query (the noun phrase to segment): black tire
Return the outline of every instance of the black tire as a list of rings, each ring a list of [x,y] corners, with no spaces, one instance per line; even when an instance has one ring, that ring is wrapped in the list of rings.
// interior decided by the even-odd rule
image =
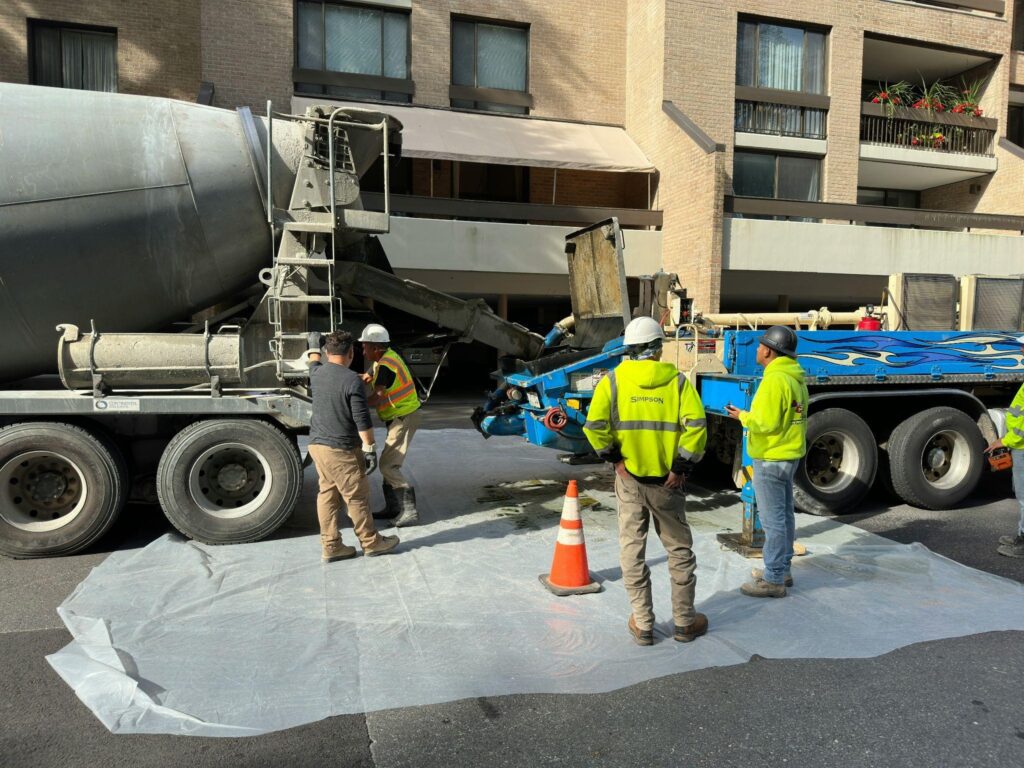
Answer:
[[[268,423],[251,419],[201,421],[186,427],[169,442],[159,462],[156,481],[158,498],[165,514],[174,527],[187,537],[209,544],[227,544],[257,541],[270,535],[288,519],[297,503],[302,481],[301,459],[295,443],[280,430]]]
[[[129,481],[123,458],[111,442],[80,427],[58,422],[30,422],[12,425],[0,430],[0,554],[16,558],[36,558],[71,554],[86,548],[106,533],[123,509]]]
[[[948,509],[957,505],[975,489],[983,473],[985,441],[975,420],[962,411],[951,407],[934,407],[912,415],[896,427],[889,441],[889,448],[893,486],[899,496],[908,504],[925,509]]]
[[[884,450],[880,448],[878,452],[878,468],[876,473],[875,486],[878,492],[880,499],[891,502],[898,502],[902,501],[899,495],[896,491],[892,481],[890,456],[888,450]]]
[[[866,422],[852,411],[840,408],[830,408],[811,415],[808,421],[807,440],[808,451],[797,472],[794,485],[794,498],[796,506],[804,512],[817,515],[834,515],[851,511],[868,493],[875,479],[878,463],[878,451],[875,437]]]

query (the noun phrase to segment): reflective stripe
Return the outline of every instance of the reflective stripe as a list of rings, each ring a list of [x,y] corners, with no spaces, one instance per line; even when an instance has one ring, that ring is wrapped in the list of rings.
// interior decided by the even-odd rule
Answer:
[[[680,393],[681,393],[688,382],[685,376],[681,372],[678,376],[678,389]]]
[[[638,420],[620,422],[615,425],[616,431],[645,430],[663,432],[678,432],[682,431],[681,425],[676,422],[670,422]]]
[[[706,418],[702,418],[698,419],[687,419],[684,426],[687,428],[702,427],[706,427],[707,422]]]
[[[584,429],[588,429],[594,431],[608,430],[610,424],[606,421],[587,421],[584,425]]]
[[[683,459],[698,462],[703,458],[704,452],[695,453],[681,447],[679,449],[679,454]]]
[[[1009,414],[1017,417],[1024,416],[1024,408],[1011,406],[1008,410]]]
[[[1012,430],[1014,434],[1018,435],[1016,436],[1024,437],[1024,430],[1014,427]]]
[[[573,530],[560,527],[557,538],[557,543],[562,545],[577,546],[584,545],[585,541],[582,528]]]

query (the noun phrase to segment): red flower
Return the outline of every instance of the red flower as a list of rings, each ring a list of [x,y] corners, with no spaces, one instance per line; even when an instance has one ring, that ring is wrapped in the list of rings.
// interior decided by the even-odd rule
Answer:
[[[975,117],[981,117],[983,114],[983,110],[979,108],[975,109],[973,113]]]
[[[920,142],[920,140],[916,137],[912,139],[911,144],[915,146],[919,144]]]
[[[893,104],[899,105],[901,102],[900,98],[896,97],[898,98],[894,98],[892,101]]]
[[[879,96],[883,99],[887,99],[889,98],[889,94],[886,92],[882,92]]]
[[[878,97],[876,97],[872,99],[872,103],[875,103],[876,105],[880,101]]]

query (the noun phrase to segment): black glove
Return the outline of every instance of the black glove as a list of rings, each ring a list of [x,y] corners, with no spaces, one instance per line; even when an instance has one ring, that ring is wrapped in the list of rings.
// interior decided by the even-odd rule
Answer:
[[[322,333],[318,331],[312,331],[307,334],[308,345],[307,347],[310,352],[317,352],[319,353],[324,344],[324,337]]]
[[[378,467],[378,459],[375,447],[375,445],[364,445],[362,447],[363,456],[365,461],[365,475],[371,475]]]
[[[671,466],[671,472],[678,475],[682,475],[687,478],[695,469],[695,463],[680,456],[677,456],[674,460]]]

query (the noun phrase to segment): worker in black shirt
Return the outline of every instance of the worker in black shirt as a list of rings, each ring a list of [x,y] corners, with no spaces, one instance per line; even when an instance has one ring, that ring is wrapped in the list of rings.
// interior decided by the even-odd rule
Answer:
[[[370,490],[367,475],[377,468],[377,458],[373,431],[363,383],[358,375],[350,369],[354,354],[354,341],[351,333],[340,331],[322,337],[317,331],[309,334],[309,370],[312,393],[312,410],[309,451],[319,475],[317,510],[321,533],[322,559],[327,562],[356,556],[356,548],[343,544],[338,528],[338,515],[343,500],[365,556],[374,556],[392,552],[399,543],[398,536],[383,536],[376,530],[369,507]],[[321,339],[328,363],[321,363]]]

